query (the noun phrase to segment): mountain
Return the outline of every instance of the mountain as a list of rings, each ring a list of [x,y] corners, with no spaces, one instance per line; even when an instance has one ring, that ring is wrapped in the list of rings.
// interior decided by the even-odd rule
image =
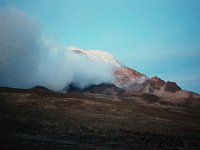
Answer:
[[[132,92],[142,92],[149,93],[160,96],[164,96],[173,97],[176,95],[176,97],[182,97],[187,98],[191,97],[195,97],[199,94],[195,94],[195,93],[182,90],[175,82],[167,81],[167,82],[155,76],[155,77],[150,78],[143,74],[122,64],[111,54],[110,53],[99,50],[83,50],[79,48],[71,48],[72,52],[79,55],[87,58],[91,60],[91,61],[108,63],[113,65],[114,71],[113,70],[113,75],[115,79],[114,85],[127,91]]]

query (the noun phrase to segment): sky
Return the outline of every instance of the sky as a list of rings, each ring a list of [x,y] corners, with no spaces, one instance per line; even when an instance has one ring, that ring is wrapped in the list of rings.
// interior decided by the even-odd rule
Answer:
[[[41,27],[42,31],[42,36],[61,42],[68,46],[78,47],[82,49],[94,49],[103,50],[112,53],[121,62],[127,66],[136,70],[150,77],[157,76],[167,81],[174,81],[184,89],[200,93],[200,29],[200,0],[56,0],[0,0],[0,8],[9,7],[16,7],[22,10],[35,19]]]

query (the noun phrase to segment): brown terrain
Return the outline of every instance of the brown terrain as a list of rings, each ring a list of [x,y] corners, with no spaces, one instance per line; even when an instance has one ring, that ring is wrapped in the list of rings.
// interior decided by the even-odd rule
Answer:
[[[82,91],[74,89],[67,93],[55,93],[43,87],[38,86],[32,89],[22,90],[24,89],[0,88],[0,150],[16,149],[28,150],[46,149],[89,150],[97,149],[108,150],[112,149],[151,150],[200,150],[200,96],[194,93],[181,90],[175,83],[163,81],[156,77],[145,82],[142,91],[123,90],[113,85],[103,84],[89,87]],[[146,90],[151,90],[148,92],[142,92]]]

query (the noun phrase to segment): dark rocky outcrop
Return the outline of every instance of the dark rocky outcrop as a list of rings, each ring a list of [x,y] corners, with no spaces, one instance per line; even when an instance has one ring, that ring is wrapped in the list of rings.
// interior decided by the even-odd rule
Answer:
[[[175,92],[182,90],[178,85],[174,82],[167,81],[165,88],[165,91],[174,93]]]
[[[102,83],[101,84],[95,85],[90,86],[83,90],[86,92],[94,93],[103,94],[113,94],[113,92],[115,93],[119,93],[125,90],[121,89],[118,87],[112,84]]]

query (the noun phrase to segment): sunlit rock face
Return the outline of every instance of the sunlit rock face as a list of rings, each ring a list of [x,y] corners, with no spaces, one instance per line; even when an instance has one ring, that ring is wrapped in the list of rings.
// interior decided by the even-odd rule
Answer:
[[[144,75],[138,72],[137,71],[130,68],[124,67],[120,67],[115,70],[114,74],[116,78],[116,83],[115,83],[117,86],[127,90],[136,91],[140,91],[142,89],[143,85],[144,82],[148,80],[148,78]]]

